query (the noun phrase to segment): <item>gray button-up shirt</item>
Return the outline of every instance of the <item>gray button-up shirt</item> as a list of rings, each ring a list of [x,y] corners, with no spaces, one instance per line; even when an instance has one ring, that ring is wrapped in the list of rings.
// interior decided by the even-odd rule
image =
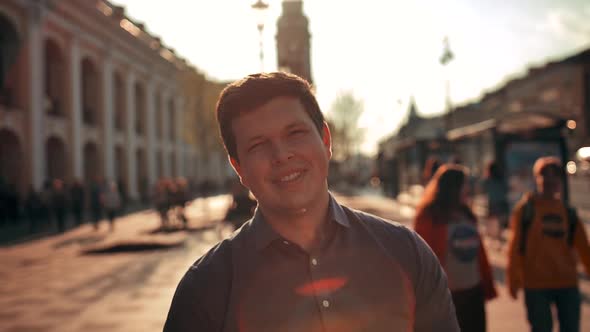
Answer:
[[[454,309],[445,276],[434,254],[419,236],[405,227],[368,214],[342,207],[330,196],[329,221],[336,223],[335,232],[315,251],[309,253],[277,234],[258,212],[231,238],[220,243],[191,267],[179,285],[173,300],[164,330],[170,331],[391,331],[458,331]]]

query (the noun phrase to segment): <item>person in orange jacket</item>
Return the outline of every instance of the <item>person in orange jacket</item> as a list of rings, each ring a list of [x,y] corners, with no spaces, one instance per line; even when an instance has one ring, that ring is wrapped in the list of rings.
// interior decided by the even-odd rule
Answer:
[[[447,164],[439,168],[427,186],[423,196],[417,208],[414,229],[429,244],[441,263],[447,275],[448,283],[456,310],[457,318],[462,331],[486,331],[485,301],[495,298],[497,295],[486,251],[477,228],[477,220],[467,203],[469,195],[469,187],[467,181],[467,171],[463,166]]]
[[[590,275],[590,249],[584,227],[573,209],[569,208],[561,198],[562,182],[564,171],[560,159],[553,157],[542,157],[535,162],[533,169],[536,185],[536,192],[525,195],[516,206],[511,217],[512,238],[509,242],[507,276],[507,283],[511,297],[516,299],[519,289],[524,288],[525,302],[529,322],[532,331],[552,331],[552,319],[551,304],[555,305],[561,331],[579,331],[581,298],[578,286],[577,264],[574,249],[578,254],[587,274]]]

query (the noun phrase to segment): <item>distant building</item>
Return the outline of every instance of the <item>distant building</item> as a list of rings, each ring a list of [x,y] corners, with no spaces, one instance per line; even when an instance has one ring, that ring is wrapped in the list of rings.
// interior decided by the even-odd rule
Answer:
[[[196,131],[197,121],[188,121],[194,112],[213,113],[211,97],[204,93],[206,89],[186,89],[182,78],[190,77],[204,86],[217,84],[208,80],[156,37],[147,33],[143,24],[133,21],[125,15],[124,9],[103,0],[89,1],[68,0],[56,1],[37,1],[5,0],[0,3],[0,135],[0,176],[5,181],[14,183],[22,191],[30,185],[39,188],[46,179],[59,178],[69,181],[75,178],[90,180],[96,177],[121,180],[130,196],[134,199],[160,176],[193,176],[198,173],[199,142],[189,139]],[[195,106],[194,98],[198,99],[200,107]]]
[[[311,72],[310,51],[310,35],[308,27],[309,24],[308,19],[303,12],[303,0],[286,0],[282,2],[282,13],[277,22],[277,33],[276,37],[277,45],[278,66],[279,70],[290,72],[304,78],[311,83],[313,83]]]
[[[410,111],[409,119],[396,134],[381,143],[379,149],[383,160],[390,160],[400,166],[398,174],[401,181],[417,183],[415,173],[422,167],[428,155],[440,156],[443,161],[450,156],[456,156],[476,174],[480,174],[487,161],[496,158],[497,144],[492,138],[494,132],[500,131],[518,133],[525,139],[532,129],[547,127],[557,123],[564,123],[568,131],[565,135],[568,155],[564,157],[568,160],[574,159],[576,151],[584,146],[590,146],[590,48],[574,55],[530,69],[522,76],[509,81],[498,88],[483,95],[479,101],[454,107],[451,113],[428,118],[419,117],[415,111]]]

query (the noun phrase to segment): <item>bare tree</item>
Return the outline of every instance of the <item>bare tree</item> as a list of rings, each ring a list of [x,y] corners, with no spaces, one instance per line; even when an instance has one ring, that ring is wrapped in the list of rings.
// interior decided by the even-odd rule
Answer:
[[[334,159],[339,160],[348,160],[354,154],[358,152],[359,145],[363,141],[365,132],[364,128],[358,128],[358,121],[364,110],[363,101],[356,98],[351,91],[346,91],[340,93],[333,102],[330,113],[328,117],[328,122],[330,126],[332,137],[332,143],[334,147]]]

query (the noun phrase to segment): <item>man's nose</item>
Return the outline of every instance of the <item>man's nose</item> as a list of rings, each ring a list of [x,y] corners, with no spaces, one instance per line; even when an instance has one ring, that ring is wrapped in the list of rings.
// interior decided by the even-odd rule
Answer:
[[[273,163],[278,164],[285,162],[292,158],[294,155],[290,146],[287,144],[283,142],[276,142],[272,144],[272,157]]]

